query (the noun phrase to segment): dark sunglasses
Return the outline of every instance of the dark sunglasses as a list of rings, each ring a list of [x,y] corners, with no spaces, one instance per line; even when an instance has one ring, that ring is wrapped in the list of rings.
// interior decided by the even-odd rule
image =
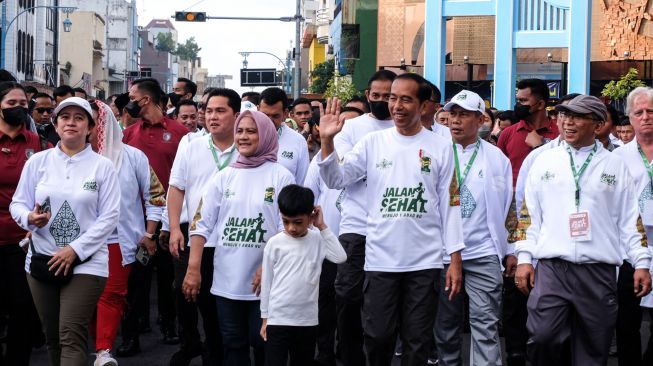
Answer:
[[[35,108],[35,109],[38,113],[42,114],[47,111],[49,114],[53,113],[54,108],[45,108],[41,107],[39,108]]]

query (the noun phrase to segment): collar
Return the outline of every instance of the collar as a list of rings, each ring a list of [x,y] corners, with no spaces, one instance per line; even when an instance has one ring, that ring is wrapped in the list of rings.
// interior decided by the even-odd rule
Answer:
[[[85,148],[76,154],[71,157],[64,153],[60,148],[61,142],[59,141],[56,146],[51,150],[54,150],[55,155],[62,160],[67,160],[76,161],[80,160],[84,158],[90,154],[94,153],[90,144],[91,143],[86,143]]]
[[[212,139],[210,136],[210,134],[208,134],[204,136],[209,136],[209,144],[206,145],[209,150],[210,150],[212,146],[218,153],[223,154],[228,153],[234,150],[235,150],[236,147],[235,142],[229,147],[223,151],[217,146],[214,144]]]
[[[565,142],[565,146],[569,146],[572,151],[579,152],[588,153],[592,151],[596,145],[597,147],[597,153],[602,147],[602,143],[597,140],[595,140],[593,145],[585,146],[578,149],[576,149],[570,145],[566,143]]]
[[[453,142],[458,150],[463,152],[464,153],[473,152],[476,148],[478,141],[477,139],[477,142],[475,142],[463,148],[461,144]],[[481,151],[480,146],[483,143],[479,144],[479,151],[480,149]]]
[[[523,129],[529,132],[533,130],[532,129],[525,121],[526,120],[520,120],[520,121],[517,125],[516,129],[518,130],[522,130]],[[552,131],[552,127],[553,121],[549,120],[549,123],[543,127],[542,127],[536,130],[539,131],[544,130],[548,131]]]
[[[21,135],[26,142],[28,138],[28,132],[24,125],[20,128],[19,132],[13,140],[17,139]],[[10,137],[1,131],[0,132],[0,139],[3,139],[6,135],[7,137],[7,138],[11,139]]]
[[[168,124],[166,120],[167,118],[168,117],[164,116],[160,123],[155,124],[147,123],[144,120],[140,119],[139,121],[141,129],[150,128],[155,128],[162,127],[162,128],[167,130]]]

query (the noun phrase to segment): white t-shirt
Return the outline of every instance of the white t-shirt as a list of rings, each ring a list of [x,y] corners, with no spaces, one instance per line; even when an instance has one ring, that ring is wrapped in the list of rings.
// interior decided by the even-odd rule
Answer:
[[[126,144],[122,144],[122,161],[118,175],[121,194],[120,205],[120,214],[118,226],[106,241],[110,243],[119,243],[122,256],[122,264],[127,265],[134,262],[139,243],[146,230],[143,218],[143,207],[140,203],[141,199],[144,203],[146,216],[148,221],[160,221],[165,205],[165,190],[153,171],[145,154],[141,151]]]
[[[451,139],[451,133],[448,127],[440,124],[441,123],[434,122],[432,126],[432,132],[436,134],[447,139]]]
[[[278,163],[267,162],[258,167],[247,169],[228,167],[213,176],[205,188],[199,215],[195,216],[190,226],[190,236],[198,235],[208,240],[216,230],[218,235],[214,258],[214,272],[211,294],[235,300],[258,300],[257,296],[252,291],[251,281],[262,260],[264,246],[268,239],[283,229],[277,203],[277,195],[283,187],[294,183],[294,179],[290,172]]]
[[[89,143],[85,149],[71,157],[67,156],[58,145],[54,148],[37,153],[28,160],[24,167],[10,207],[10,211],[15,221],[24,229],[32,232],[32,238],[35,249],[39,254],[52,255],[68,244],[82,261],[92,256],[88,262],[78,265],[74,269],[74,274],[87,274],[104,277],[108,277],[108,254],[107,239],[117,226],[120,208],[120,188],[113,163],[108,159],[92,151]],[[42,204],[49,196],[52,215],[48,223],[41,228],[28,224],[28,215],[34,208],[36,203]],[[25,270],[29,273],[32,253],[30,247],[25,263]]]
[[[328,228],[322,231],[310,230],[304,237],[295,238],[285,233],[281,232],[270,238],[264,250],[262,266],[263,266],[261,289],[261,317],[268,320],[267,325],[302,326],[313,326],[318,325],[318,309],[319,281],[322,268],[322,263],[325,258],[334,263],[342,263],[347,259],[346,254],[337,237]]]
[[[342,210],[339,234],[353,233],[365,236],[367,231],[367,209],[365,200],[366,198],[366,184],[365,180],[361,180],[346,187],[344,196],[342,200]],[[338,157],[342,158],[364,137],[370,133],[394,127],[394,120],[379,120],[374,118],[369,114],[365,114],[358,117],[348,120],[344,125],[341,132],[337,134],[334,140],[335,149],[337,153]]]
[[[344,196],[344,189],[329,189],[324,181],[320,176],[319,169],[316,156],[312,160],[310,164],[304,186],[312,190],[315,196],[315,204],[321,206],[325,223],[333,233],[337,236],[339,235],[339,228],[341,217],[342,207],[342,203]],[[316,155],[321,152],[319,150]]]
[[[236,161],[239,154],[234,144],[223,152],[217,147],[213,143],[211,138],[208,134],[206,137],[196,138],[185,146],[183,151],[178,150],[171,173],[170,180],[170,185],[184,191],[184,198],[181,216],[191,218],[195,215],[205,187],[211,178],[218,170],[218,166],[225,168],[232,162]],[[218,231],[214,231],[213,235],[206,242],[205,247],[215,247],[218,235]],[[212,149],[214,149],[218,161],[216,164]]]
[[[639,214],[631,176],[621,157],[608,151],[599,143],[595,143],[597,149],[579,182],[581,189],[578,209],[575,204],[575,195],[576,189],[567,148],[567,144],[542,152],[531,168],[526,182],[525,197],[526,207],[529,215],[526,239],[516,242],[516,251],[519,263],[531,263],[532,259],[542,259],[559,258],[576,264],[591,263],[605,263],[619,266],[623,263],[622,246],[627,251],[629,259],[635,268],[649,268],[651,260],[649,249],[643,246],[642,236],[637,230],[637,222]],[[590,216],[588,221],[591,236],[590,240],[572,239],[570,231],[570,214],[580,212],[588,212]],[[590,154],[593,146],[572,150],[572,156],[578,172]]]
[[[459,182],[460,188],[460,199],[465,248],[462,252],[462,260],[476,259],[497,254],[488,225],[487,206],[485,195],[486,184],[485,180],[488,173],[483,171],[485,158],[484,149],[480,147],[477,155],[463,183]],[[455,144],[458,154],[460,170],[462,176],[475,150],[476,143],[468,145],[464,150],[460,144]],[[450,262],[450,258],[445,257],[445,263]]]
[[[293,174],[296,182],[304,182],[309,164],[309,159],[308,148],[306,140],[302,135],[290,128],[284,123],[282,123],[281,127],[278,131],[279,135],[279,146],[277,158],[277,162],[281,164]]]
[[[368,134],[345,156],[343,165],[338,164],[335,154],[331,154],[326,160],[318,162],[321,175],[329,187],[336,188],[346,187],[367,177],[367,187],[364,202],[368,224],[367,230],[365,271],[404,272],[438,268],[443,268],[443,248],[449,254],[464,249],[460,207],[451,203],[450,187],[454,170],[451,142],[423,128],[419,133],[413,136],[404,136],[393,128]]]

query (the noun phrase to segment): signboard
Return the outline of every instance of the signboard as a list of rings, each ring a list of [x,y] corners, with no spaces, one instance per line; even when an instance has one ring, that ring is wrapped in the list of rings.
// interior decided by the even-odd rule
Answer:
[[[241,86],[247,86],[251,87],[260,86],[275,86],[279,85],[279,81],[277,79],[277,69],[241,69],[240,74]]]

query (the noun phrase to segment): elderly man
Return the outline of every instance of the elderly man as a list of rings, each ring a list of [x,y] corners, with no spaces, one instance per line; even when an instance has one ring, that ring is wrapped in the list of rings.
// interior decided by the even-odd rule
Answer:
[[[563,117],[564,144],[543,152],[535,161],[526,181],[525,202],[520,219],[516,252],[519,264],[515,278],[516,285],[524,293],[530,293],[528,304],[529,359],[533,366],[561,364],[561,345],[571,336],[572,362],[576,365],[605,365],[617,318],[617,287],[615,267],[622,265],[624,249],[635,270],[633,277],[634,290],[640,298],[650,292],[651,278],[649,271],[651,258],[645,239],[637,228],[639,214],[633,189],[634,183],[623,159],[608,152],[595,138],[607,118],[607,108],[597,97],[582,95],[556,108]],[[538,260],[537,276],[531,263],[534,258]]]

